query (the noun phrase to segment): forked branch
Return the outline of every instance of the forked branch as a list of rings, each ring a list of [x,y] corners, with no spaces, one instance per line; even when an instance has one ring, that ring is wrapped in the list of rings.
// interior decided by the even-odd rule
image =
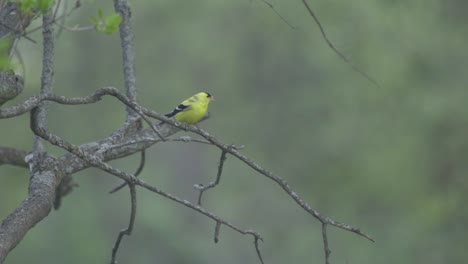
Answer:
[[[198,202],[197,202],[199,206],[203,205],[201,203],[203,193],[207,190],[214,187],[219,184],[221,176],[223,169],[224,163],[226,159],[227,152],[223,150],[220,157],[216,179],[214,182],[210,182],[209,184],[205,186],[201,184],[198,184],[193,187],[199,191]]]
[[[130,190],[131,210],[129,223],[127,228],[123,230],[120,231],[117,238],[114,246],[112,250],[111,263],[112,264],[117,263],[116,257],[119,247],[124,235],[130,236],[133,230],[135,220],[137,204],[136,195],[136,189],[134,184],[132,182],[128,185]]]
[[[65,150],[77,156],[92,166],[100,169],[108,173],[124,180],[131,185],[137,185],[185,206],[202,214],[244,235],[250,235],[254,237],[254,241],[262,240],[262,237],[257,232],[250,230],[244,230],[206,210],[185,200],[159,189],[146,183],[140,179],[135,177],[131,174],[122,171],[117,169],[102,161],[100,157],[92,155],[81,149],[77,146],[70,143],[64,140],[58,136],[50,133],[44,128],[37,126],[36,121],[38,112],[36,108],[31,111],[31,130],[38,136],[52,144]],[[124,230],[120,232],[114,248],[118,248],[118,246],[123,236],[132,230],[128,231]],[[254,243],[258,254],[259,252],[258,243]],[[117,253],[115,249],[113,255]],[[261,258],[260,253],[258,258]]]

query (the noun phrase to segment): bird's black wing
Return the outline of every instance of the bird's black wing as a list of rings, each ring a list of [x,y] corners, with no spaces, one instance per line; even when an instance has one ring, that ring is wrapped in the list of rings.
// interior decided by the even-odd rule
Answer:
[[[181,104],[177,106],[172,112],[165,115],[165,116],[169,118],[172,117],[178,113],[187,109],[190,105],[187,105]]]

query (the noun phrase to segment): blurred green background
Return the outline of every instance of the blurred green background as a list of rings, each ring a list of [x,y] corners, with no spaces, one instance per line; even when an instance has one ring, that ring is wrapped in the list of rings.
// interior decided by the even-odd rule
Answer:
[[[335,219],[361,228],[376,239],[375,244],[351,233],[330,228],[331,263],[462,263],[466,261],[468,240],[467,182],[468,164],[468,88],[468,33],[467,0],[400,0],[309,1],[335,45],[358,66],[381,83],[380,89],[354,71],[326,46],[317,28],[300,1],[270,1],[296,29],[291,29],[267,5],[257,0],[229,1],[209,0],[193,1],[132,1],[139,103],[161,112],[168,112],[183,99],[199,91],[211,92],[217,100],[210,106],[211,118],[200,125],[224,142],[247,146],[242,152],[285,179],[314,208]],[[62,207],[38,224],[9,256],[5,263],[107,263],[118,231],[127,225],[129,214],[128,190],[111,196],[106,192],[120,182],[115,178],[93,168],[73,176],[80,186],[64,199]],[[228,156],[221,185],[204,196],[205,207],[239,226],[256,230],[265,237],[261,250],[266,263],[324,263],[320,224],[301,210],[277,185]],[[118,256],[119,263],[259,263],[251,239],[223,227],[218,245],[213,243],[214,223],[201,215],[147,191],[139,190],[135,233],[124,240]],[[61,33],[56,46],[56,94],[82,97],[100,87],[110,85],[123,88],[119,34],[109,36],[92,31]],[[210,146],[182,143],[158,144],[147,152],[147,165],[142,175],[147,182],[190,201],[197,200],[192,184],[209,182],[215,177],[220,151]],[[51,106],[50,130],[78,145],[104,137],[122,125],[125,116],[124,107],[111,97],[90,106]],[[0,170],[0,218],[5,218],[27,195],[28,171],[24,169],[2,166]],[[9,106],[39,92],[42,47],[23,39],[19,47],[26,63],[26,89],[20,98],[4,106]],[[27,115],[2,121],[1,145],[30,149],[32,144]],[[107,15],[113,12],[112,1],[83,1],[83,6],[66,21],[67,25],[89,26],[88,18],[102,8]],[[131,173],[138,166],[138,155],[111,163]],[[49,146],[51,152],[59,156],[64,152]],[[30,36],[40,42],[42,36],[37,33]]]

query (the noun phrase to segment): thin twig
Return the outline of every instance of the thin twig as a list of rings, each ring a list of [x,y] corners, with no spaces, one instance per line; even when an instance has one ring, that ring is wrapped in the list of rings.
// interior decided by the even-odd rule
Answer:
[[[260,0],[265,4],[270,8],[271,8],[274,13],[286,24],[292,29],[296,29],[296,27],[291,24],[278,12],[274,6],[274,5],[269,2],[265,0]]]
[[[329,260],[331,252],[331,251],[329,248],[328,242],[327,229],[327,223],[322,223],[322,235],[324,247],[325,259],[325,264],[330,264]]]
[[[261,263],[261,264],[265,264],[264,263],[259,247],[259,240],[263,241],[264,240],[259,237],[255,236],[254,239],[254,244],[257,255]]]
[[[219,239],[219,235],[221,224],[220,222],[216,221],[215,229],[214,238],[214,243],[218,243]]]
[[[54,22],[57,16],[57,14],[61,4],[61,0],[58,0],[53,14],[53,19],[52,19]]]
[[[133,175],[135,176],[133,177],[138,177],[139,175],[142,171],[144,167],[146,158],[145,149],[144,149],[141,151],[140,162],[139,166],[136,171]],[[116,187],[110,191],[109,192],[110,194],[114,193],[118,191],[127,185],[129,184],[126,182],[125,182],[120,185]]]
[[[373,242],[374,242],[373,238],[359,229],[347,224],[336,221],[328,217],[323,216],[302,199],[296,192],[294,192],[286,181],[280,177],[265,169],[246,156],[242,154],[237,150],[223,143],[205,131],[196,126],[189,126],[178,123],[156,112],[142,107],[142,111],[148,116],[152,117],[165,122],[168,125],[176,127],[198,134],[219,148],[234,156],[256,171],[277,183],[296,203],[315,218],[321,222],[325,222],[331,225],[357,234]]]
[[[58,26],[59,26],[59,28],[72,32],[80,32],[85,31],[92,30],[96,27],[94,26],[75,27],[69,27],[65,25],[61,24],[57,22],[53,23]]]
[[[79,186],[78,184],[73,182],[73,178],[72,175],[64,175],[61,180],[59,185],[56,189],[54,204],[54,209],[57,210],[60,208],[62,201],[63,197],[64,197],[73,191],[73,189]]]
[[[199,191],[198,201],[197,203],[200,207],[202,205],[201,202],[202,196],[205,191],[214,187],[219,184],[221,175],[223,170],[224,163],[226,159],[227,152],[223,150],[222,151],[219,161],[218,170],[217,174],[216,179],[214,182],[210,182],[207,186],[203,186],[202,184],[198,184],[193,187]]]
[[[1,23],[1,25],[5,27],[9,30],[16,34],[20,34],[21,36],[22,37],[23,37],[31,42],[35,44],[37,44],[37,41],[23,34],[24,35],[21,35],[22,33],[20,30],[16,29],[15,29],[4,23]],[[38,29],[43,27],[42,26],[38,28]],[[4,36],[2,37],[4,37],[8,36],[6,35]],[[10,52],[11,54],[11,51]]]
[[[131,140],[127,142],[125,142],[113,145],[109,148],[109,150],[119,148],[125,147],[127,146],[140,144],[145,143],[155,143],[162,142],[162,140],[161,139],[151,138],[146,138],[148,139],[138,140]],[[209,145],[213,145],[211,143],[205,140],[203,140],[192,138],[188,136],[181,136],[183,137],[175,138],[166,138],[165,142],[181,142],[188,143],[192,142],[197,143]],[[235,147],[238,148],[240,147]]]
[[[313,11],[309,5],[306,0],[302,0],[302,1],[308,12],[318,26],[323,38],[329,47],[344,61],[351,66],[353,70],[357,72],[369,81],[371,82],[379,88],[380,88],[380,86],[378,82],[367,74],[366,72],[362,70],[350,61],[344,54],[339,51],[329,39],[325,31],[318,18]]]
[[[192,209],[210,218],[223,225],[227,226],[241,234],[247,235],[251,235],[256,241],[260,240],[264,241],[260,234],[252,230],[243,230],[227,221],[220,218],[212,213],[207,211],[201,207],[193,204],[186,200],[181,199],[171,194],[162,191],[153,186],[147,184],[140,179],[136,178],[137,179],[136,184],[144,188],[161,195],[162,196]],[[260,258],[260,251],[257,246],[259,245],[256,242],[255,246]]]
[[[129,223],[127,228],[120,231],[114,246],[112,250],[111,264],[113,264],[117,263],[116,259],[116,255],[118,251],[121,241],[122,240],[124,235],[130,236],[132,232],[134,225],[136,213],[137,204],[136,195],[136,189],[134,183],[129,183],[130,194],[131,200],[131,210]]]
[[[68,6],[70,1],[69,0],[65,0],[67,1],[64,1],[62,10],[63,10],[62,14],[65,14],[67,12]],[[61,27],[59,27],[57,31],[56,37],[59,38],[61,35],[63,31],[63,28]],[[63,24],[67,23],[66,22],[66,18],[68,17],[64,17],[62,23]],[[55,22],[57,23],[58,22],[55,18]]]
[[[0,119],[9,118],[23,114],[28,112],[39,105],[43,101],[53,101],[60,104],[70,105],[91,104],[96,102],[100,100],[104,95],[108,95],[112,96],[116,98],[124,104],[134,110],[150,127],[161,139],[161,140],[166,141],[162,135],[154,124],[145,116],[144,112],[142,112],[143,108],[137,104],[131,101],[117,90],[116,88],[112,87],[104,87],[97,90],[91,95],[84,97],[67,97],[54,95],[50,94],[37,96],[34,96],[19,104],[5,109],[0,109]]]
[[[201,185],[203,184],[198,184],[193,187],[200,191],[198,201],[198,205],[202,206],[201,205],[201,196],[205,190],[215,187],[219,183],[223,167],[224,162],[226,159],[226,155],[227,153],[223,151],[221,155],[216,181],[215,182],[211,182],[206,186]],[[203,140],[195,139],[186,136],[178,138],[172,139],[166,139],[166,142],[194,142],[204,144],[212,145],[211,143]],[[120,147],[147,142],[153,142],[153,143],[161,141],[157,139],[148,139],[141,141],[135,141],[127,142],[112,146],[110,149]],[[140,173],[143,168],[145,160],[144,151],[143,149],[140,166],[135,173],[134,176],[137,177]],[[125,182],[108,192],[111,194],[118,191],[128,184]],[[234,148],[239,148],[234,145],[230,145]]]
[[[363,232],[359,229],[343,223],[338,222],[328,217],[322,216],[319,212],[314,209],[307,203],[295,192],[294,192],[286,181],[280,177],[265,169],[241,153],[237,150],[232,148],[228,145],[222,143],[217,139],[209,134],[205,131],[195,126],[189,126],[188,130],[197,134],[198,134],[221,149],[236,157],[250,167],[256,171],[272,180],[278,184],[294,201],[306,211],[318,220],[342,229],[355,233],[368,239],[373,242],[374,241],[370,236]]]

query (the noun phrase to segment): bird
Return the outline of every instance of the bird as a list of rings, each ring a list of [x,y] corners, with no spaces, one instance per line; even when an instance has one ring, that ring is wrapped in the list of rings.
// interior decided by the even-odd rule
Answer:
[[[210,102],[214,100],[214,98],[210,93],[204,92],[200,92],[183,101],[171,112],[165,115],[165,116],[169,118],[174,117],[176,121],[186,123],[190,125],[196,124],[198,122],[204,117],[208,110],[208,106]]]
[[[210,102],[214,100],[214,97],[210,94],[206,92],[200,92],[183,101],[171,112],[164,115],[169,118],[174,117],[177,122],[184,122],[190,125],[196,124],[198,122],[204,117],[208,110],[208,106]],[[126,181],[112,190],[108,193],[114,193],[121,189],[127,185]],[[134,176],[136,177],[141,171],[143,167],[140,167],[137,171]],[[144,157],[145,153],[143,150],[142,155],[142,160],[144,163]],[[160,125],[164,123],[164,120],[158,124]]]

